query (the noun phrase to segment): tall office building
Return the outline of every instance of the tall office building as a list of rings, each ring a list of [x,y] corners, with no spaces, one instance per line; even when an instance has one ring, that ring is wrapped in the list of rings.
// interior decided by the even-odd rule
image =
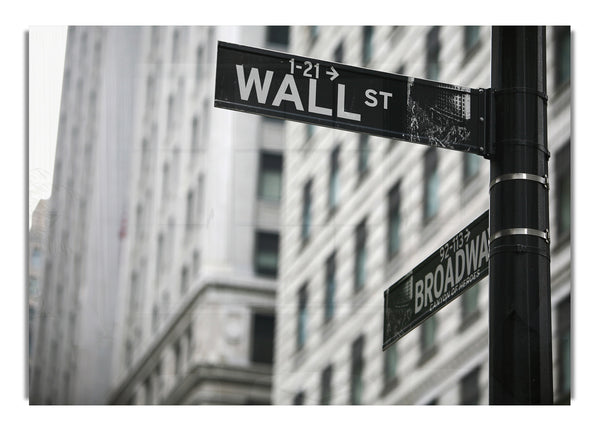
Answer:
[[[28,302],[28,366],[29,380],[31,380],[31,371],[32,359],[34,355],[34,323],[40,308],[41,287],[43,284],[43,275],[44,253],[47,239],[48,199],[44,200],[42,199],[37,204],[35,209],[32,214],[32,223],[29,231],[28,270],[29,275],[27,296]]]
[[[282,213],[280,285],[278,290],[273,399],[275,404],[486,404],[488,400],[488,287],[487,277],[383,352],[383,291],[489,208],[489,161],[465,153],[291,122],[286,124],[286,142]],[[490,27],[380,27],[292,27],[289,53],[475,88],[490,88]],[[547,30],[548,111],[550,163],[551,279],[555,403],[570,402],[570,292],[571,288],[570,215],[570,28],[551,28]],[[447,115],[468,115],[459,99],[440,108]]]
[[[30,404],[104,404],[108,396],[117,282],[120,242],[132,129],[133,91],[136,74],[139,31],[133,28],[70,27],[68,31],[52,192],[48,212],[47,240],[42,249],[44,258],[43,283],[40,287],[39,310],[33,322],[34,340],[30,386]]]
[[[217,109],[213,105],[217,40],[285,50],[288,42],[287,27],[250,27],[155,27],[143,29],[141,51],[144,65],[137,88],[135,131],[132,148],[130,195],[119,283],[119,315],[116,334],[118,341],[113,360],[113,389],[108,403],[119,404],[262,404],[271,402],[273,340],[279,247],[279,220],[283,163],[284,123],[275,120]]]

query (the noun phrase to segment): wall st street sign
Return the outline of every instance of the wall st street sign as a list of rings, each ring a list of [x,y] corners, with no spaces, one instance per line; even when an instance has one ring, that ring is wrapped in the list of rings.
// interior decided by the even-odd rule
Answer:
[[[485,117],[485,92],[480,89],[473,89],[341,64],[223,42],[218,42],[215,96],[215,107],[225,108],[341,129],[484,155]]]
[[[488,246],[489,232],[489,211],[486,211],[418,265],[409,273],[396,282],[384,292],[384,329],[383,346],[384,350],[453,300],[488,274],[489,252]]]

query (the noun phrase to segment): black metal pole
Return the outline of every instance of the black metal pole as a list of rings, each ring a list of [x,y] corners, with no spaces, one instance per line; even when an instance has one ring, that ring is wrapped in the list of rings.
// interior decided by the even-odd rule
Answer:
[[[489,351],[489,404],[553,404],[551,329],[548,176],[546,73],[546,32],[544,27],[492,27],[491,150],[490,169]]]

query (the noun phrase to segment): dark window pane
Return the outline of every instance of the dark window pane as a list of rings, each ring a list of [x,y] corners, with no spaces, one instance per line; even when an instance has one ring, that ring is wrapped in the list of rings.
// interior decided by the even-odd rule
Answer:
[[[395,256],[398,253],[400,244],[400,202],[401,198],[400,193],[400,181],[392,187],[388,193],[388,221],[387,244],[387,254],[388,260]]]
[[[479,390],[479,373],[480,369],[477,367],[467,374],[461,381],[461,404],[466,405],[474,405],[479,404],[480,391]]]
[[[303,347],[306,341],[307,331],[307,317],[308,319],[307,310],[307,285],[304,285],[300,290],[298,296],[297,326],[297,334],[296,340],[297,348],[299,349]]]
[[[277,277],[278,265],[279,243],[279,236],[277,233],[257,232],[256,237],[255,264],[255,272],[258,274],[273,277]]]
[[[259,193],[259,198],[269,201],[279,202],[281,196],[282,176],[282,169],[283,159],[281,154],[266,153],[262,152],[260,160]]]
[[[440,44],[439,33],[440,27],[436,26],[431,29],[427,34],[426,49],[426,76],[428,79],[437,80],[439,77],[440,67],[439,60],[440,48]]]
[[[354,285],[356,292],[364,287],[366,280],[366,238],[367,234],[366,227],[366,220],[364,220],[356,227],[355,238],[356,243],[355,246],[355,283]]]
[[[435,316],[432,316],[423,323],[421,327],[420,341],[421,347],[421,354],[426,355],[434,349],[435,343],[436,328],[437,324]]]
[[[329,189],[329,195],[328,205],[330,210],[336,208],[339,202],[340,175],[339,162],[339,158],[340,148],[338,145],[332,152],[330,158],[330,166]]]
[[[275,317],[272,315],[254,314],[253,331],[252,358],[253,362],[269,364],[273,364],[273,345],[274,335]]]
[[[467,181],[472,178],[478,173],[480,165],[481,160],[479,155],[474,154],[470,153],[463,153],[463,181]]]
[[[465,53],[469,53],[477,44],[479,40],[480,30],[479,26],[465,26],[464,29],[464,47]]]
[[[363,382],[362,378],[363,370],[363,352],[364,338],[362,335],[354,341],[352,345],[351,360],[351,384],[350,403],[356,405],[361,404],[363,389]]]
[[[394,345],[390,347],[385,351],[384,364],[384,380],[386,384],[391,382],[395,379],[397,372],[397,360],[398,358],[397,347],[398,346]]]
[[[335,274],[336,270],[335,257],[335,252],[327,259],[326,268],[326,282],[325,305],[325,322],[329,321],[333,317],[335,306],[335,301],[336,279]]]
[[[341,41],[336,48],[334,52],[334,61],[339,63],[343,62],[344,56],[344,48],[343,41]]]
[[[311,188],[312,182],[310,179],[305,185],[303,191],[303,202],[302,213],[301,236],[303,241],[307,240],[310,234],[311,220]]]
[[[424,203],[424,218],[426,222],[433,217],[437,212],[439,208],[439,199],[438,195],[439,189],[439,178],[437,166],[438,163],[437,158],[437,153],[435,148],[430,148],[425,155],[425,160]]]
[[[462,296],[461,307],[461,313],[463,320],[467,318],[477,311],[478,302],[479,284],[475,284],[477,285],[470,287]]]
[[[365,65],[369,63],[372,57],[372,48],[373,26],[363,26],[363,35],[362,56],[362,60]]]
[[[289,26],[267,26],[267,42],[282,45],[288,45],[289,39]]]
[[[332,365],[328,365],[322,372],[321,377],[321,395],[320,404],[325,405],[329,405],[331,402],[332,390],[331,386],[332,378],[332,374],[333,370]]]
[[[368,135],[361,134],[359,140],[358,163],[358,171],[360,177],[366,172],[368,167],[369,149],[369,139]]]

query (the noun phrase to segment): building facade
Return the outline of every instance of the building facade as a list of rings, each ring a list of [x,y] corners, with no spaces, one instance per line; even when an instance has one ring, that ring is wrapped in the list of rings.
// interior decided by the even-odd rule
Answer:
[[[489,162],[480,156],[297,123],[287,122],[282,214],[280,282],[277,298],[273,400],[275,404],[488,404],[488,284],[487,277],[386,350],[382,351],[383,317],[383,291],[488,208]],[[483,27],[312,27],[291,28],[289,53],[474,88],[490,88],[491,28]],[[548,108],[548,129],[550,184],[552,323],[555,403],[570,402],[570,303],[571,279],[570,211],[570,28],[551,27],[547,28]],[[467,115],[458,101],[443,109]]]
[[[119,314],[116,333],[117,345],[113,359],[112,392],[107,402],[114,404],[269,404],[271,400],[273,341],[279,248],[280,203],[282,190],[284,123],[256,116],[240,115],[213,107],[217,40],[285,50],[288,43],[288,29],[283,27],[153,27],[143,28],[141,52],[144,65],[137,88],[135,128],[131,165],[130,195],[119,282]]]
[[[28,289],[27,293],[28,307],[28,366],[29,382],[31,379],[31,367],[33,362],[34,352],[34,323],[40,308],[41,287],[43,286],[43,274],[44,254],[47,238],[47,232],[48,208],[49,200],[41,199],[32,214],[32,224],[29,232],[28,269]]]
[[[110,360],[112,352],[120,242],[129,160],[133,103],[133,83],[136,79],[138,31],[133,28],[70,27],[68,31],[52,191],[48,211],[47,237],[43,249],[43,283],[40,287],[39,309],[32,323],[34,342],[29,396],[31,404],[103,404],[108,397],[110,374]],[[35,246],[31,241],[30,245],[35,253]]]

